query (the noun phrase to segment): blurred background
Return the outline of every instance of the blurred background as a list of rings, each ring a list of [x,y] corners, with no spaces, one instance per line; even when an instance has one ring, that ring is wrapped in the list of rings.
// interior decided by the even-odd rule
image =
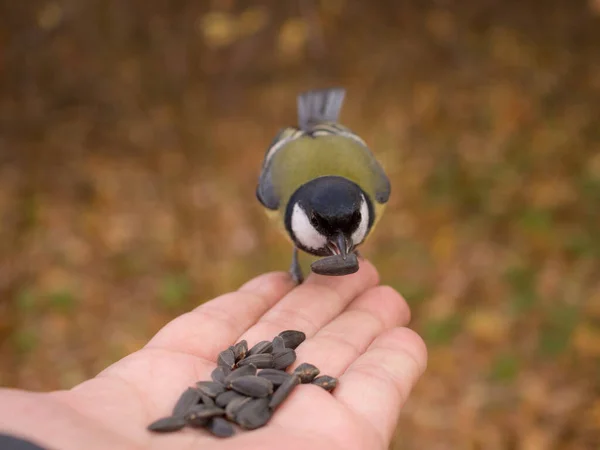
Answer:
[[[290,248],[267,221],[253,194],[265,149],[280,127],[295,123],[295,94],[309,88],[343,85],[349,89],[341,121],[363,137],[387,167],[394,192],[385,216],[363,252],[379,267],[383,282],[403,292],[413,311],[412,327],[422,334],[430,350],[429,368],[403,412],[393,449],[600,449],[600,117],[600,1],[384,0],[369,2],[345,0],[262,1],[120,0],[0,1],[0,385],[37,390],[69,388],[139,347],[170,319],[262,272],[289,268]]]

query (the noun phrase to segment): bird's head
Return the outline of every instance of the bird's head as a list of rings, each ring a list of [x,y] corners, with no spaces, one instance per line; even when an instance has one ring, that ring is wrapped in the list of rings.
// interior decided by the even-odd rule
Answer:
[[[341,255],[343,258],[365,239],[373,222],[373,209],[369,198],[357,184],[345,178],[337,176],[323,176],[310,181],[301,186],[291,197],[285,212],[285,223],[287,231],[297,247],[308,253],[318,256]]]

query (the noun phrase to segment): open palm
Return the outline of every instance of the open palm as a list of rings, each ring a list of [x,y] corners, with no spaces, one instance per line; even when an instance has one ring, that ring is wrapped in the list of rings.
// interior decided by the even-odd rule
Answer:
[[[360,272],[346,277],[326,277],[311,275],[304,284],[294,287],[287,273],[271,273],[253,279],[235,292],[223,295],[174,320],[163,328],[145,347],[111,366],[96,377],[69,390],[49,393],[32,393],[14,390],[0,390],[0,425],[5,431],[23,436],[53,449],[283,449],[383,449],[388,447],[403,403],[426,365],[426,349],[418,335],[406,328],[410,313],[404,300],[391,288],[378,285],[378,275],[370,263],[362,260]],[[266,427],[252,431],[241,431],[229,439],[214,438],[203,430],[187,429],[172,434],[152,434],[145,429],[149,423],[170,413],[175,402],[185,388],[200,380],[208,380],[219,352],[240,339],[246,339],[250,346],[261,340],[269,340],[286,328],[305,331],[307,339],[297,350],[296,365],[306,361],[320,367],[321,373],[339,377],[339,384],[333,395],[314,385],[300,385],[276,412]]]

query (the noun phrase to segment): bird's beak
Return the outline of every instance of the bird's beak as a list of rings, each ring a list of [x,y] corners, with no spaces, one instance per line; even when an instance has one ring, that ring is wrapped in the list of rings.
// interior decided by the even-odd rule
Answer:
[[[348,243],[343,233],[340,233],[336,236],[335,240],[335,244],[343,260],[346,260],[346,258],[348,254],[348,249],[350,248],[351,244]]]

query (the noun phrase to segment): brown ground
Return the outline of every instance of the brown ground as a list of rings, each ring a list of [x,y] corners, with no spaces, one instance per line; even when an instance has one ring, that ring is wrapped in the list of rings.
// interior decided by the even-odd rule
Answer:
[[[600,449],[600,126],[600,3],[574,1],[395,1],[364,2],[336,0],[293,2],[63,0],[48,1],[0,1],[0,384],[35,389],[68,388],[138,347],[171,318],[261,272],[288,267],[290,250],[266,221],[252,193],[263,152],[282,121],[294,122],[295,93],[310,87],[343,84],[350,90],[342,120],[365,138],[387,166],[395,189],[389,209],[364,253],[378,265],[384,282],[401,290],[413,308],[413,325],[428,342],[431,363],[402,417],[394,449]]]

